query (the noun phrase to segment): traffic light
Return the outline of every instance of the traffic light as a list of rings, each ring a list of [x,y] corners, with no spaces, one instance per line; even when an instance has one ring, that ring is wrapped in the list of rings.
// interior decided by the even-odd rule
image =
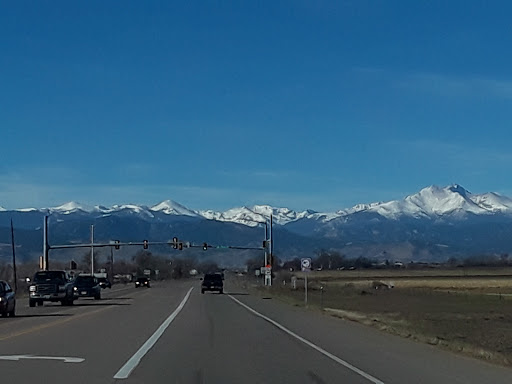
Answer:
[[[181,250],[183,250],[183,244],[181,241],[178,245],[178,249]]]
[[[205,243],[203,243],[203,249],[205,252],[208,248],[208,245],[205,241]]]
[[[119,240],[115,240],[115,249],[118,250],[120,249],[120,244],[119,246],[120,241]]]
[[[143,243],[143,247],[144,249],[148,249],[148,240],[144,240]]]
[[[174,249],[178,249],[178,239],[177,237],[173,237],[173,247]]]
[[[77,268],[77,263],[73,260],[71,260],[70,263],[70,270],[76,270]]]
[[[263,248],[267,248],[267,241],[265,240],[263,240],[263,245],[262,246]]]

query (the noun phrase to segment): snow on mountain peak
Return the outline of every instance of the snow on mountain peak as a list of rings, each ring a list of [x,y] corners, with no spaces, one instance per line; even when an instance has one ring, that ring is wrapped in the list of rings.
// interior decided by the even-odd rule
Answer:
[[[59,206],[50,208],[48,209],[52,212],[56,212],[64,214],[67,214],[78,211],[81,211],[89,213],[90,213],[96,210],[94,208],[87,205],[81,204],[77,202],[72,201],[63,204]]]
[[[481,194],[473,194],[457,183],[444,187],[433,185],[422,189],[418,192],[399,200],[366,204],[358,204],[350,208],[332,212],[324,213],[308,210],[300,212],[285,208],[279,208],[266,205],[243,206],[226,210],[222,212],[210,210],[194,211],[172,200],[165,200],[151,207],[131,204],[115,205],[110,207],[98,206],[93,207],[75,202],[69,202],[57,207],[38,210],[34,208],[16,210],[22,212],[39,211],[45,213],[69,214],[74,213],[91,213],[136,215],[154,218],[156,212],[171,215],[195,217],[228,222],[232,222],[254,227],[266,222],[272,217],[275,224],[283,225],[303,219],[325,222],[355,214],[373,213],[393,220],[402,217],[425,218],[437,219],[446,215],[463,217],[466,213],[477,214],[492,214],[497,213],[512,214],[512,199],[493,192]],[[7,211],[0,206],[0,212]]]
[[[255,212],[249,208],[244,206],[245,207],[233,208],[223,212],[218,212],[210,210],[206,211],[202,211],[198,212],[201,216],[207,219],[211,220],[235,222],[249,226],[256,226],[261,223],[265,222],[265,217],[260,214]]]
[[[512,212],[512,200],[494,193],[490,193],[481,195],[474,195],[459,184],[454,184],[444,187],[433,185],[422,189],[417,193],[406,197],[402,200],[395,200],[381,203],[363,204],[359,204],[350,209],[336,212],[341,215],[347,215],[358,212],[364,211],[377,213],[389,219],[395,219],[402,216],[418,217],[435,217],[454,214],[458,215],[467,213],[478,214],[486,214],[494,212]]]
[[[461,212],[469,212],[477,214],[483,213],[483,210],[468,197],[472,194],[460,185],[454,184],[443,188],[434,185],[423,189],[418,193],[408,196],[402,201],[398,202],[399,213],[417,217],[422,216],[436,216]]]
[[[170,200],[165,200],[154,206],[150,208],[151,211],[160,212],[171,215],[177,215],[194,216],[194,217],[198,216],[197,213],[174,201]]]
[[[498,194],[493,192],[476,195],[472,195],[471,198],[472,201],[479,206],[491,212],[501,212],[512,211],[512,199]]]
[[[0,211],[7,211],[4,207],[0,206]]]

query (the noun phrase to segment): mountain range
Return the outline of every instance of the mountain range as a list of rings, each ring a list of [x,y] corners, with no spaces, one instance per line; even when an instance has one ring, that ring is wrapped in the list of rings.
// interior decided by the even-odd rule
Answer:
[[[0,209],[0,256],[5,253],[9,240],[9,225],[12,217],[19,237],[20,254],[27,259],[39,254],[41,249],[41,226],[45,215],[50,215],[50,244],[64,244],[89,241],[90,224],[95,224],[95,237],[102,240],[117,239],[124,241],[165,241],[175,236],[197,243],[207,242],[219,245],[260,246],[264,236],[262,226],[272,215],[275,231],[275,253],[284,259],[313,254],[320,249],[334,249],[350,257],[388,258],[404,260],[439,260],[450,256],[463,257],[481,254],[509,253],[512,247],[512,199],[497,193],[472,194],[460,185],[455,184],[446,187],[430,186],[400,200],[362,204],[333,212],[299,211],[265,205],[233,208],[222,212],[210,210],[193,210],[169,199],[153,206],[129,204],[106,206],[89,206],[73,202],[50,208],[28,208],[13,210]]]

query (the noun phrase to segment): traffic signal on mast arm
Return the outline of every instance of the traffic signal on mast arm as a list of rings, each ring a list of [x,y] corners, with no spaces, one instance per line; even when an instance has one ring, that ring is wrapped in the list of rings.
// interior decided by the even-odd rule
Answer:
[[[148,249],[148,240],[144,240],[143,243],[143,247],[144,249]]]
[[[183,243],[181,242],[179,242],[178,247],[179,250],[183,250]]]
[[[208,245],[205,241],[205,243],[203,243],[203,249],[205,252],[208,248]]]
[[[178,249],[178,239],[177,237],[173,237],[173,247],[174,249]]]
[[[119,246],[120,241],[119,240],[115,240],[115,249],[118,250],[120,249],[120,244]]]

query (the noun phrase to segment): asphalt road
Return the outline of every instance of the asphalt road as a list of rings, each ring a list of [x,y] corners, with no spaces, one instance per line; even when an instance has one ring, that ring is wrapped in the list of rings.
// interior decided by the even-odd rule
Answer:
[[[62,307],[58,304],[48,304],[43,307],[29,308],[26,300],[19,300],[16,318],[0,318],[0,376],[2,383],[223,383],[337,383],[360,384],[375,383],[451,383],[511,383],[512,370],[456,355],[428,346],[383,333],[363,326],[285,305],[277,301],[249,295],[233,288],[228,278],[224,295],[209,293],[201,295],[198,281],[154,283],[153,287],[136,289],[131,286],[116,286],[111,290],[103,290],[103,300],[79,299],[74,307]]]

